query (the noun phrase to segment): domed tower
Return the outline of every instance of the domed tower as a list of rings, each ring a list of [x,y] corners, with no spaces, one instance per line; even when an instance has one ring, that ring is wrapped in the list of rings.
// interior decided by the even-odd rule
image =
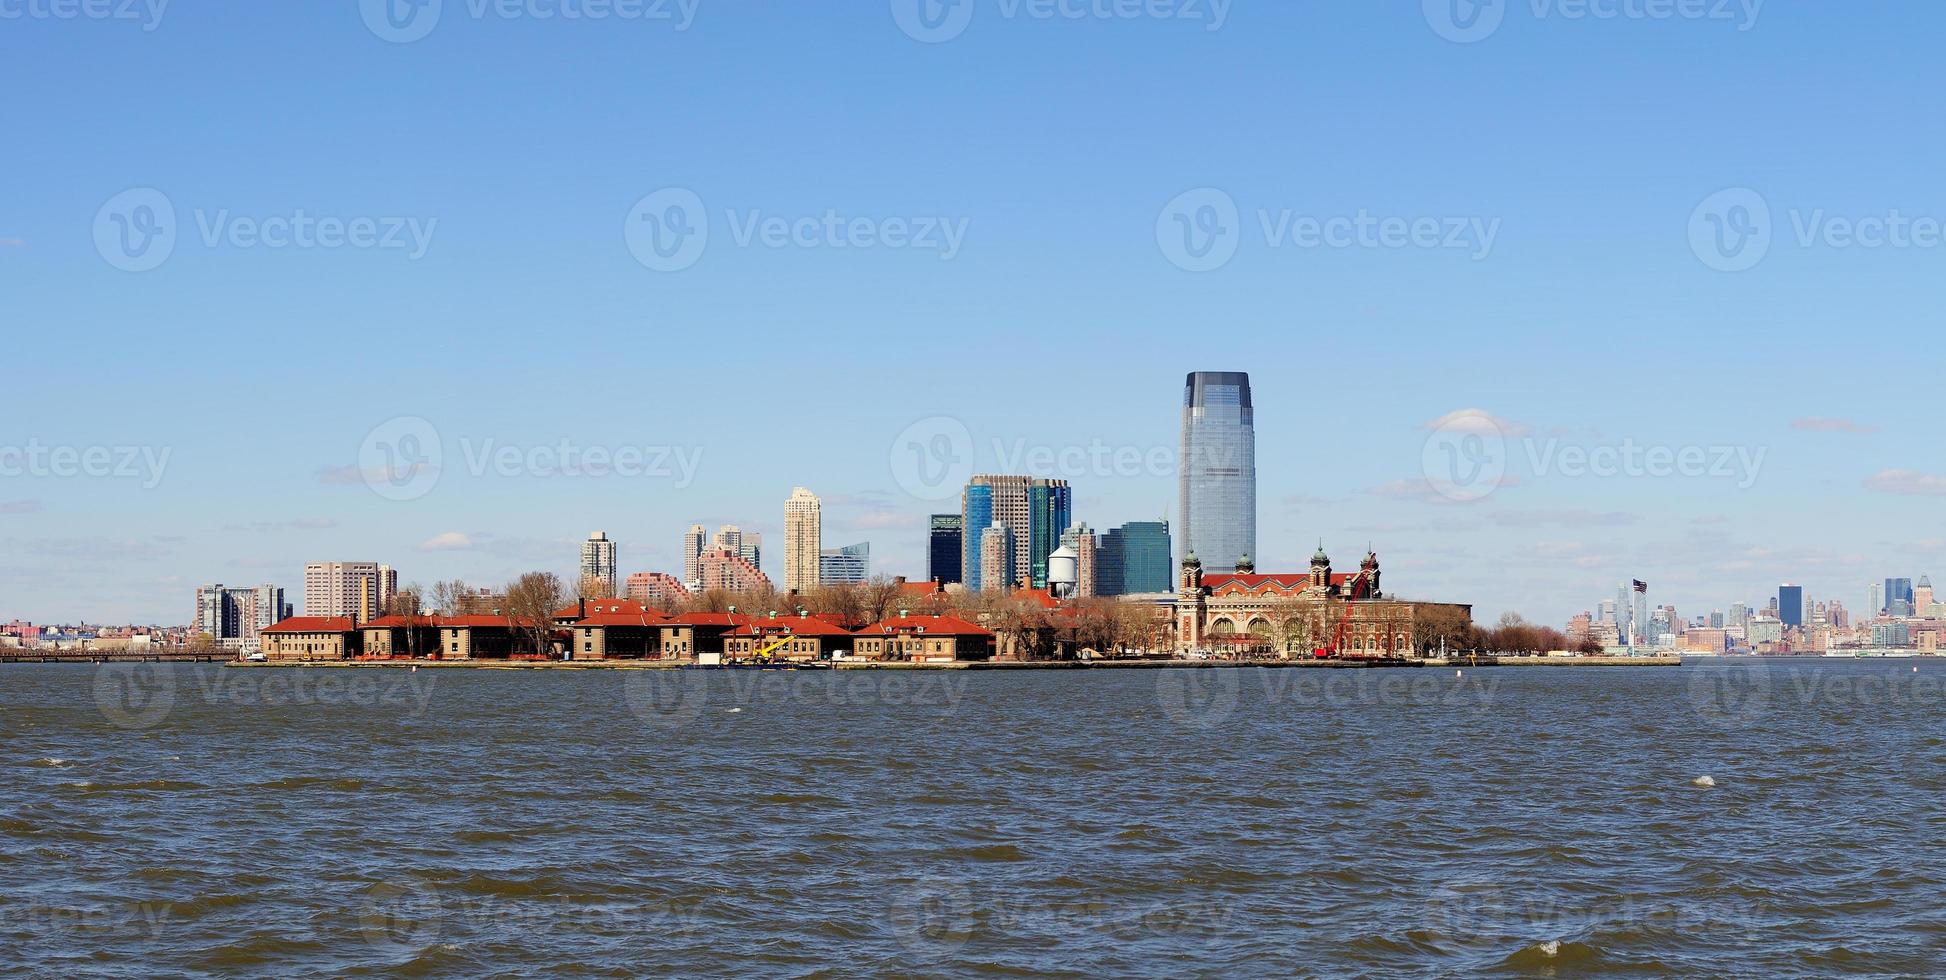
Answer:
[[[1236,574],[1241,575],[1251,575],[1255,573],[1255,569],[1254,560],[1247,552],[1238,558],[1235,567]]]
[[[1321,540],[1318,549],[1312,558],[1311,565],[1311,586],[1319,588],[1329,588],[1331,581],[1331,563],[1322,546]]]

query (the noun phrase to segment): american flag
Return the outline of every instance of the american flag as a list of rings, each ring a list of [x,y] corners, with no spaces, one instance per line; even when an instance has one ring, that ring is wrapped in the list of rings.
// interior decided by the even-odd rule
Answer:
[[[1648,585],[1644,582],[1640,580],[1633,580],[1633,590],[1639,593],[1645,593],[1648,589]]]

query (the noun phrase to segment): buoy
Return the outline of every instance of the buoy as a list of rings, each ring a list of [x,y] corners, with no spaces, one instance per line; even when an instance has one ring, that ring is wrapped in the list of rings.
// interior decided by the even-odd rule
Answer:
[[[1456,670],[1456,678],[1463,678],[1463,670]]]

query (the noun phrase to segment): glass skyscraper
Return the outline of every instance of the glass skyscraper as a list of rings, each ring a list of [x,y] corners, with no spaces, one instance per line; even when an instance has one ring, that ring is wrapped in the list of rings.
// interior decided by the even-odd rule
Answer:
[[[1240,557],[1256,555],[1256,477],[1253,403],[1248,374],[1240,372],[1197,372],[1187,376],[1184,395],[1179,483],[1180,525],[1185,536],[1185,553],[1194,551],[1207,567],[1220,570],[1234,567]]]
[[[1097,548],[1096,567],[1096,590],[1100,596],[1114,596],[1171,592],[1174,583],[1169,526],[1166,521],[1134,522],[1107,531],[1102,537]]]
[[[955,514],[931,515],[929,545],[928,577],[931,581],[941,584],[954,584],[962,581],[962,542],[963,516]]]
[[[1802,587],[1786,584],[1779,587],[1778,598],[1779,619],[1787,627],[1803,627],[1805,612]]]
[[[971,592],[985,591],[980,555],[982,533],[989,527],[1004,523],[1013,535],[1010,581],[996,586],[1003,589],[1019,583],[1035,588],[1046,588],[1046,557],[1059,547],[1060,537],[1072,522],[1072,491],[1066,481],[1022,476],[976,475],[964,490],[961,535],[963,582]]]
[[[1883,612],[1896,616],[1908,616],[1913,614],[1914,587],[1912,578],[1887,578],[1884,583]]]

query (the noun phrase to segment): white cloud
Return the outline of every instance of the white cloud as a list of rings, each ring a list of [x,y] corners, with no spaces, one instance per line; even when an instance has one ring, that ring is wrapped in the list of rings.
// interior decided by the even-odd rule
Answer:
[[[1864,485],[1869,489],[1888,494],[1932,496],[1946,496],[1946,476],[1931,475],[1903,469],[1888,469],[1867,479]]]
[[[438,535],[420,544],[419,550],[431,552],[438,551],[452,551],[467,550],[474,547],[474,543],[471,537],[461,532],[447,532]]]
[[[1525,424],[1498,417],[1482,409],[1468,408],[1455,411],[1424,424],[1423,428],[1429,431],[1453,433],[1470,433],[1515,438],[1522,438],[1531,434],[1531,428]]]

